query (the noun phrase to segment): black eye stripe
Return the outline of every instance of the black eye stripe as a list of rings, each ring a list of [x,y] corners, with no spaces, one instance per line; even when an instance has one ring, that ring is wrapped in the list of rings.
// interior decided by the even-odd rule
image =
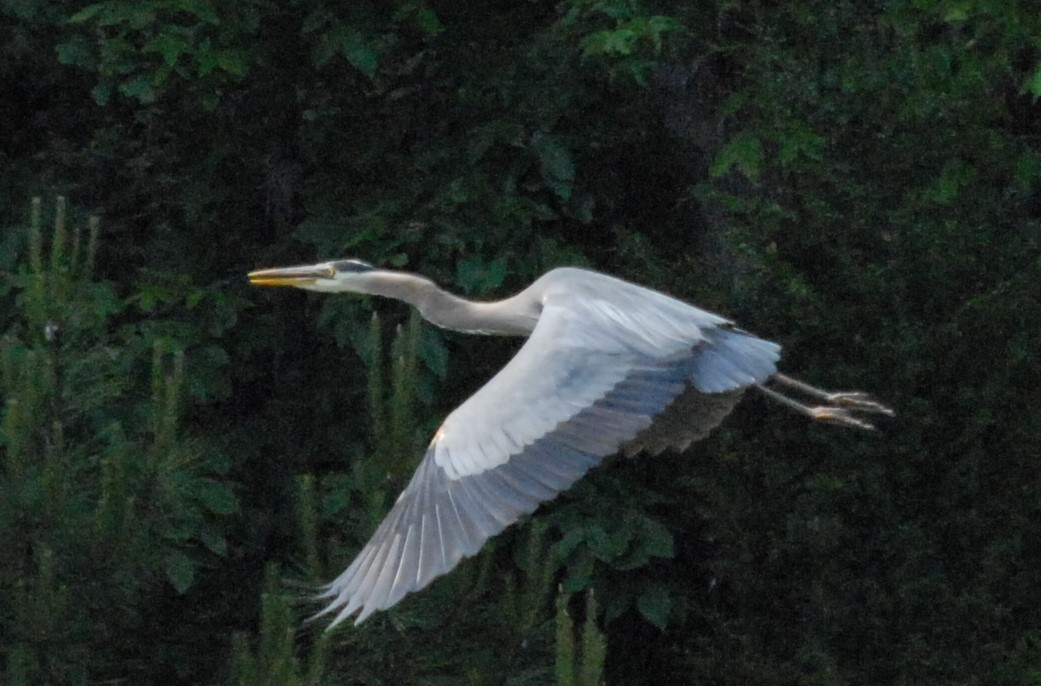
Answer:
[[[358,273],[370,271],[374,269],[374,266],[359,260],[349,259],[347,260],[341,260],[332,263],[333,268],[338,272],[343,272]]]

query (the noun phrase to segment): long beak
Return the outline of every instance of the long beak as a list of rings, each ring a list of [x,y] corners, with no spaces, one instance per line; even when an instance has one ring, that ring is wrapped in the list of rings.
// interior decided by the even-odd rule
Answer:
[[[251,284],[257,286],[299,286],[310,285],[320,278],[331,278],[330,268],[320,265],[267,269],[250,272],[248,276]]]

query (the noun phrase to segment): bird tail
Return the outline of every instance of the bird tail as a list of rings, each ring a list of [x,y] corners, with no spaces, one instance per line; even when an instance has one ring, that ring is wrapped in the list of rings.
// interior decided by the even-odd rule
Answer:
[[[780,345],[737,329],[718,328],[706,333],[706,339],[695,347],[690,379],[698,391],[705,393],[720,393],[762,383],[777,372],[776,364],[780,358]]]

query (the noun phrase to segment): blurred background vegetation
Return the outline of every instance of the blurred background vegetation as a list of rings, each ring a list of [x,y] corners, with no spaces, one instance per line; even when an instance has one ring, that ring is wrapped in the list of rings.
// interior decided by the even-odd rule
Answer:
[[[155,0],[89,2],[5,0],[0,7],[0,673],[3,684],[1041,684],[1041,104],[1041,15],[1031,3],[994,0],[710,0],[686,3],[634,0],[380,2]],[[326,634],[302,620],[317,607],[307,598],[351,560],[404,483],[441,418],[499,368],[520,342],[455,335],[424,326],[397,303],[248,289],[245,271],[346,255],[423,273],[472,298],[505,296],[556,264],[586,265],[649,285],[727,315],[785,346],[784,370],[832,388],[869,389],[900,413],[874,436],[815,425],[750,396],[714,435],[682,454],[608,464],[431,587],[361,625]]]

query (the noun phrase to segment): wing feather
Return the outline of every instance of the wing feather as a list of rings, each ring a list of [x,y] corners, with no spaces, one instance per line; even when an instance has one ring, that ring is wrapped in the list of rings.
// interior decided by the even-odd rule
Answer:
[[[382,542],[372,559],[368,568],[359,570],[361,573],[356,582],[356,590],[344,609],[346,613],[350,614],[361,608],[364,615],[370,614],[373,610],[378,609],[378,600],[373,597],[374,586],[379,577],[379,573],[387,559],[393,545],[394,533],[392,528],[388,527],[382,538]]]
[[[453,516],[448,519],[449,528],[445,529],[450,533],[458,532],[458,541],[459,545],[454,547],[464,556],[472,555],[479,547],[480,536],[479,525],[472,520],[470,513],[466,511],[466,505],[461,500],[460,489],[445,488],[444,492],[451,507],[448,513]]]
[[[526,513],[523,504],[519,503],[514,493],[508,490],[498,489],[492,479],[472,479],[465,481],[475,499],[485,506],[485,510],[496,522],[500,531],[517,520],[521,515]],[[485,504],[494,504],[489,507]]]
[[[431,532],[436,537],[432,542],[431,547],[436,549],[441,555],[433,560],[434,564],[428,567],[424,567],[422,571],[429,579],[441,572],[435,570],[449,569],[453,559],[461,558],[464,553],[460,550],[449,549],[448,543],[454,539],[448,535],[450,530],[447,526],[447,512],[441,503],[433,503],[436,516],[436,525]],[[417,582],[417,587],[422,587],[422,580],[425,576],[421,576]]]
[[[403,545],[403,539],[407,536],[407,532],[395,531],[391,537],[391,544],[388,549],[386,557],[373,583],[372,589],[369,593],[369,605],[363,609],[363,613],[370,609],[381,609],[387,607],[387,597],[393,589],[393,582],[399,569],[402,556],[400,551]]]
[[[556,495],[556,490],[551,486],[546,484],[535,475],[530,474],[515,461],[511,461],[500,468],[487,472],[500,478],[508,484],[508,486],[523,494],[527,497],[541,503],[552,498]]]
[[[543,313],[527,343],[495,377],[446,418],[405,490],[355,561],[322,595],[333,599],[321,614],[336,612],[333,626],[359,610],[358,623],[377,610],[386,608],[450,570],[463,558],[475,554],[486,540],[570,486],[606,456],[622,450],[658,452],[668,446],[685,446],[723,419],[747,385],[764,382],[774,372],[780,346],[733,329],[726,320],[654,292],[610,279],[626,288],[611,291],[612,303],[601,297],[603,282],[585,291],[570,278],[541,283]]]

